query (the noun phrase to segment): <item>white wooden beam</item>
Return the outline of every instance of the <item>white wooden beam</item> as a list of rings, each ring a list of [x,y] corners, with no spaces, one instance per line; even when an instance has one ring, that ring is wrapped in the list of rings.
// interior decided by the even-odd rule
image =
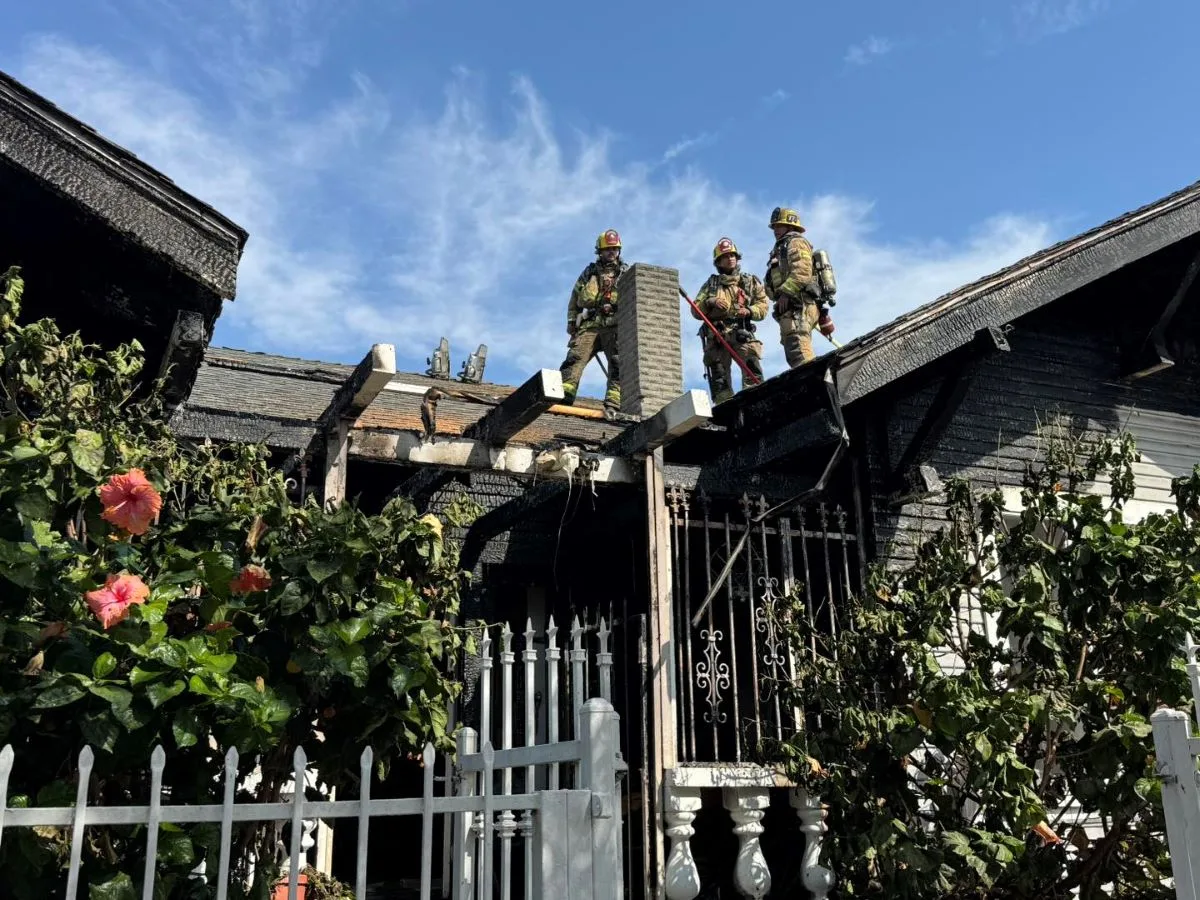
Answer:
[[[349,428],[374,400],[395,374],[395,350],[393,344],[374,344],[364,358],[336,391],[327,407],[318,418],[313,440],[304,455],[311,455],[320,439],[325,441],[323,502],[329,508],[344,501],[346,490],[346,475]]]
[[[693,389],[686,392],[673,400],[648,419],[629,426],[604,446],[604,450],[614,455],[623,456],[638,452],[652,451],[689,432],[710,420],[712,415],[711,401],[706,391]]]

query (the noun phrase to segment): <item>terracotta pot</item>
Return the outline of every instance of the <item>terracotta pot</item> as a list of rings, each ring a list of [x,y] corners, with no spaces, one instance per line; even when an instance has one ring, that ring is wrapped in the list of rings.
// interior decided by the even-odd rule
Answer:
[[[289,881],[286,877],[277,884],[274,891],[273,900],[288,900],[288,893]],[[299,876],[299,882],[296,894],[297,900],[305,900],[306,895],[307,875],[302,872]]]

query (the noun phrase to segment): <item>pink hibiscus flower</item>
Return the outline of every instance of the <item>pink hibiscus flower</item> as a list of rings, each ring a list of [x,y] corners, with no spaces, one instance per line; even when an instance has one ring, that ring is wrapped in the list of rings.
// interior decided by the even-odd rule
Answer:
[[[124,474],[113,475],[99,490],[99,496],[104,507],[102,518],[134,535],[144,534],[161,510],[162,501],[159,493],[149,481],[142,470],[135,468]]]
[[[104,587],[94,591],[87,592],[85,596],[88,606],[106,630],[126,618],[132,605],[144,603],[151,591],[137,575],[109,575]]]

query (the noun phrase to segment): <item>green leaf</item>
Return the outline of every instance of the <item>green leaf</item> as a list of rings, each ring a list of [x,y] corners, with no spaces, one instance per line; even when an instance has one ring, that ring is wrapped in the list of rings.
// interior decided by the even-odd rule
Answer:
[[[898,859],[916,871],[922,873],[933,871],[936,867],[933,858],[910,842],[906,842],[900,846],[896,855]]]
[[[122,872],[103,884],[95,884],[89,885],[89,900],[139,900],[129,873]]]
[[[111,753],[120,735],[120,730],[117,724],[108,713],[93,713],[86,714],[79,718],[79,728],[86,742],[94,747]]]
[[[99,656],[93,664],[92,671],[93,678],[99,680],[105,678],[115,670],[117,663],[116,659],[113,654],[109,652],[105,652]]]
[[[943,840],[951,851],[961,856],[968,856],[971,852],[969,839],[961,833],[952,831],[948,831],[943,834]]]
[[[130,685],[137,686],[161,678],[168,673],[144,669],[139,666],[135,666],[131,671],[129,677]]]
[[[1149,777],[1138,778],[1135,784],[1134,789],[1136,794],[1143,799],[1156,804],[1160,804],[1162,795],[1162,783],[1159,778]]]
[[[170,866],[191,866],[195,861],[195,853],[191,838],[188,834],[178,831],[164,831],[160,833],[158,851],[158,860]]]
[[[981,733],[976,736],[975,741],[975,749],[983,760],[987,761],[991,759],[993,752],[993,747],[990,741],[986,735]]]
[[[312,579],[318,583],[322,583],[336,573],[341,567],[328,560],[310,559],[306,561],[305,567],[307,572]]]
[[[986,861],[980,857],[975,855],[967,855],[966,861],[984,883],[989,883],[988,870]]]
[[[430,722],[434,738],[438,739],[445,735],[449,720],[449,714],[446,706],[433,705],[429,707]]]
[[[221,696],[221,691],[215,688],[206,680],[197,674],[193,674],[189,679],[188,684],[189,691],[202,696],[217,697]]]
[[[369,667],[363,648],[360,644],[352,644],[347,646],[333,646],[328,652],[328,658],[334,668],[338,673],[349,677],[356,687],[365,687],[370,674]]]
[[[77,467],[88,474],[95,476],[99,474],[104,465],[105,457],[104,443],[101,434],[85,429],[80,429],[75,432],[74,438],[68,442],[68,447],[72,460]]]
[[[185,748],[196,745],[200,739],[203,730],[196,711],[192,709],[183,709],[178,712],[173,721],[172,730],[175,741],[179,748]]]
[[[57,542],[59,538],[58,534],[53,530],[48,522],[42,521],[35,521],[31,523],[31,531],[33,542],[39,549],[48,549],[53,547]]]
[[[410,690],[424,683],[424,673],[416,672],[409,667],[395,663],[390,680],[390,686],[394,694],[398,698],[405,696]]]
[[[236,653],[211,653],[205,652],[196,657],[196,661],[205,667],[208,671],[226,675],[233,668],[237,661]]]
[[[22,443],[13,448],[6,453],[9,462],[14,463],[21,463],[38,457],[43,455],[43,451],[38,448],[26,443]]]
[[[186,668],[190,660],[187,645],[180,641],[171,639],[155,647],[150,654],[150,658],[173,668]]]
[[[32,705],[34,709],[43,709],[56,708],[68,705],[77,701],[86,695],[85,689],[73,680],[59,679],[44,690],[40,692]]]
[[[150,724],[154,717],[150,708],[141,703],[133,703],[126,707],[112,709],[115,720],[128,731],[133,732]]]
[[[115,713],[128,708],[133,698],[132,692],[126,688],[113,685],[94,684],[89,687],[89,691],[94,695],[109,702]]]
[[[336,635],[347,645],[357,643],[364,639],[371,631],[370,623],[365,618],[354,618],[333,623],[332,627]]]
[[[286,616],[294,615],[310,603],[311,597],[302,590],[300,580],[289,580],[284,586],[279,595],[279,599],[282,614]]]
[[[27,520],[49,520],[53,517],[54,505],[53,498],[43,489],[33,489],[21,494],[13,504],[19,513]]]
[[[151,684],[146,691],[151,703],[152,707],[156,709],[164,703],[184,692],[187,684],[182,680],[177,680],[171,684],[157,683]]]

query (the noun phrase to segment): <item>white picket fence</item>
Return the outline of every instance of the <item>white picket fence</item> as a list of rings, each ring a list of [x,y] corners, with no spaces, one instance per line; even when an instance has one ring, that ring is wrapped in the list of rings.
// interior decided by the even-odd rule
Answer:
[[[1158,773],[1162,780],[1162,798],[1167,828],[1167,835],[1177,900],[1200,900],[1200,778],[1196,761],[1200,753],[1200,649],[1189,634],[1185,644],[1186,666],[1194,702],[1195,729],[1186,712],[1162,708],[1151,715]]]
[[[308,801],[302,791],[294,791],[290,801],[235,803],[239,757],[232,747],[225,756],[222,804],[176,805],[162,803],[162,782],[167,760],[161,745],[152,752],[150,805],[99,807],[87,803],[95,752],[86,746],[79,755],[79,780],[74,807],[0,808],[0,842],[8,828],[53,826],[70,830],[70,856],[65,899],[77,900],[85,829],[90,826],[146,825],[147,831],[142,897],[152,900],[159,832],[161,824],[220,823],[220,846],[216,887],[218,900],[228,900],[234,822],[291,821],[288,899],[296,900],[306,820],[358,819],[355,900],[366,899],[368,867],[367,852],[371,820],[394,816],[420,816],[422,823],[420,897],[431,900],[434,816],[445,816],[453,835],[453,897],[457,900],[492,900],[496,895],[495,849],[500,845],[499,897],[509,900],[514,886],[511,859],[514,839],[522,837],[525,851],[524,898],[559,897],[569,900],[619,900],[623,895],[620,859],[621,814],[618,789],[618,719],[609,700],[595,697],[579,706],[577,737],[570,740],[496,751],[470,728],[460,730],[453,796],[434,796],[434,747],[425,746],[423,797],[400,799],[371,798],[373,755],[369,747],[361,755],[361,796],[358,800]],[[541,765],[556,771],[561,764],[575,767],[578,789],[512,794],[510,790],[495,791],[497,773],[507,789],[514,767],[531,773]],[[0,797],[5,798],[15,759],[12,746],[0,750]],[[306,783],[307,759],[301,747],[294,753],[294,784]]]

